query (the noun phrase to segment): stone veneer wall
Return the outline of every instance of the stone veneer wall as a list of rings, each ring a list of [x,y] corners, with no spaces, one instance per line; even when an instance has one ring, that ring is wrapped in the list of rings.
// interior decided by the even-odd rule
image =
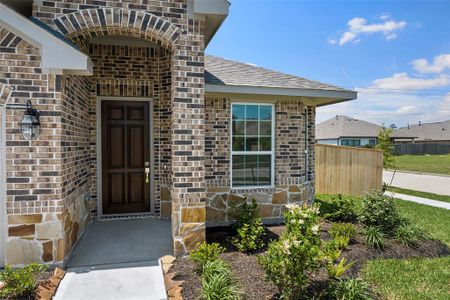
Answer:
[[[206,120],[205,149],[206,159],[205,164],[207,188],[207,210],[206,217],[208,226],[227,225],[233,220],[234,206],[244,201],[245,197],[249,200],[254,198],[258,202],[259,213],[265,222],[280,222],[286,204],[293,203],[302,203],[306,201],[312,201],[314,196],[314,132],[315,112],[314,108],[305,106],[300,100],[279,100],[275,102],[275,188],[247,189],[230,189],[230,134],[231,100],[227,98],[206,98]],[[307,138],[309,155],[307,160],[305,152]]]

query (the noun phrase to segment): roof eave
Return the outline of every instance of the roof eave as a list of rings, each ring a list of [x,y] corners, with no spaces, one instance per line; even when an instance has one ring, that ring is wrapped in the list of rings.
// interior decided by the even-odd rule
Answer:
[[[257,97],[259,98],[264,97],[290,98],[299,97],[306,99],[308,105],[316,106],[318,107],[356,99],[357,97],[357,92],[344,90],[340,91],[332,90],[308,89],[292,88],[268,87],[246,86],[212,84],[205,84],[205,91],[207,95],[222,94],[226,94],[232,97],[242,98]]]
[[[26,41],[41,49],[41,54],[42,72],[48,74],[58,74],[93,75],[93,64],[90,58],[86,55],[32,22],[32,21],[24,17],[7,6],[0,3],[0,24],[11,32],[19,36]]]
[[[225,20],[229,13],[229,9],[230,3],[226,0],[194,0],[194,14],[197,19],[203,19],[205,22],[205,47],[207,46],[214,36]]]

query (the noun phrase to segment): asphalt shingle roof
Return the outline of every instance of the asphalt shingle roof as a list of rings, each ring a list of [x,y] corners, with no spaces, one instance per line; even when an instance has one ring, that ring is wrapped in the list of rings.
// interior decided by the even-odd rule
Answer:
[[[330,85],[316,81],[310,80],[300,77],[282,73],[253,65],[234,61],[214,56],[207,55],[205,58],[205,80],[206,84],[241,86],[264,87],[285,88],[304,89],[319,90],[340,91],[349,92],[349,90]]]
[[[361,120],[360,120],[343,115],[339,115],[316,125],[316,139],[337,139],[343,137],[377,137],[379,132],[382,128],[382,126]],[[410,133],[405,133],[394,130],[392,136],[396,138],[410,138],[415,136]]]
[[[450,141],[450,120],[446,120],[448,121],[429,123],[415,124],[408,127],[403,127],[398,129],[399,133],[407,135],[413,135],[417,137],[414,141]]]

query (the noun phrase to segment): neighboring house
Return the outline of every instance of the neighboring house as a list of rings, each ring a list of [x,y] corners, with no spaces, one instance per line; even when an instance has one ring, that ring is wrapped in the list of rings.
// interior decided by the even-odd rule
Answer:
[[[258,199],[261,217],[267,222],[280,220],[285,204],[312,200],[314,196],[314,173],[315,109],[319,106],[355,99],[355,92],[293,76],[204,54],[204,50],[228,14],[229,2],[222,0],[113,1],[67,0],[5,1],[0,6],[0,141],[1,244],[1,263],[62,262],[91,220],[116,217],[151,216],[171,218],[175,254],[187,253],[204,240],[206,225],[229,224],[229,206],[243,201],[244,193]],[[24,105],[28,100],[40,114],[40,135],[36,138],[37,119],[33,110],[24,118]],[[31,128],[21,119],[34,121]]]
[[[409,126],[399,128],[396,132],[399,134],[408,135],[412,135],[416,136],[413,143],[430,143],[437,144],[441,143],[446,144],[450,144],[450,120],[441,122],[425,123],[418,122],[418,124],[408,125]],[[404,143],[410,141],[400,138],[395,138],[394,141],[396,143]]]
[[[344,115],[337,115],[330,119],[316,125],[316,142],[319,144],[325,144],[357,147],[368,146],[375,146],[377,143],[377,136],[383,127],[379,125],[349,117]],[[393,138],[400,138],[411,141],[415,138],[413,135],[407,133],[403,134],[393,130],[392,135]]]

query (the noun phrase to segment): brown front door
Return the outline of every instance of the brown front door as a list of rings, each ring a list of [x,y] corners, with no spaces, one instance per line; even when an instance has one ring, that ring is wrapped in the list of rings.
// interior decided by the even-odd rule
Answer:
[[[117,214],[150,212],[150,178],[146,179],[145,167],[150,168],[150,133],[149,106],[148,102],[122,101],[102,101],[101,109],[102,123],[102,202],[103,214]]]

